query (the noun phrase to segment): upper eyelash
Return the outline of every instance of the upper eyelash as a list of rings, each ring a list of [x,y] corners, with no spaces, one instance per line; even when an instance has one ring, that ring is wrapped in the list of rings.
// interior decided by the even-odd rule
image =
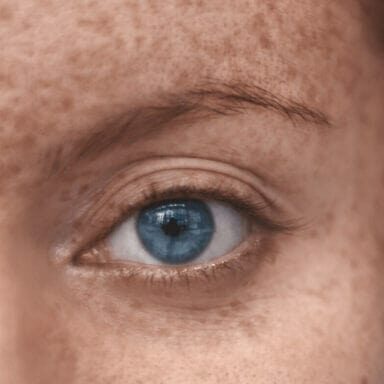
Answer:
[[[266,229],[277,232],[291,233],[297,230],[303,226],[302,220],[298,219],[293,219],[282,221],[272,219],[263,213],[268,207],[272,207],[273,203],[269,201],[260,202],[259,205],[245,199],[240,200],[231,194],[221,190],[217,190],[216,188],[201,190],[192,186],[186,186],[180,187],[176,186],[165,191],[160,191],[155,188],[150,188],[146,195],[147,202],[136,210],[143,208],[147,205],[167,199],[172,198],[196,198],[209,200],[213,199],[217,201],[230,204],[243,213],[251,218]]]

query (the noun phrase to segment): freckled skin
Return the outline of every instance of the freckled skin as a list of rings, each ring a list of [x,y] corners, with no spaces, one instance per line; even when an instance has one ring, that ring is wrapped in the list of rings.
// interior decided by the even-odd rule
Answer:
[[[0,8],[0,382],[16,384],[33,383],[245,383],[382,384],[384,375],[383,239],[384,139],[382,55],[368,41],[364,17],[356,1],[273,0],[205,1],[44,1],[2,0]],[[225,304],[206,308],[182,308],[186,298],[176,298],[173,307],[151,301],[142,293],[107,279],[78,278],[51,262],[50,249],[57,233],[66,233],[66,220],[80,210],[80,202],[117,169],[144,156],[167,156],[170,148],[179,156],[206,156],[263,174],[287,199],[299,205],[303,216],[310,224],[297,234],[279,237],[271,262],[263,264],[246,286],[231,293]],[[310,134],[299,124],[293,131],[282,118],[263,112],[203,122],[186,128],[174,127],[138,140],[126,149],[72,168],[60,177],[46,177],[53,160],[45,155],[49,149],[64,143],[64,151],[104,119],[117,115],[130,106],[140,106],[165,90],[173,93],[212,78],[252,83],[278,94],[315,107],[329,115],[335,128],[322,134]]]

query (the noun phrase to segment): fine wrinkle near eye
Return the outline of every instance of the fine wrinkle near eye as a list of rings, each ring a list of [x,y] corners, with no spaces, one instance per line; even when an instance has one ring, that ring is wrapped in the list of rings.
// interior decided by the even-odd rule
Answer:
[[[222,202],[193,199],[175,199],[161,201],[147,206],[129,217],[115,228],[113,232],[107,237],[105,243],[111,260],[128,261],[146,264],[155,264],[176,265],[202,263],[210,262],[225,255],[242,242],[248,234],[249,223],[245,215],[230,205]]]

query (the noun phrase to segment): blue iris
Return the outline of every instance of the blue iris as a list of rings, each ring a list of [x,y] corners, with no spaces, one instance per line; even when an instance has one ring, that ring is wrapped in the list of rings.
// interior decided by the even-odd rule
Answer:
[[[211,241],[214,231],[214,221],[210,209],[204,202],[197,200],[168,200],[150,206],[141,211],[136,224],[139,237],[143,245],[152,256],[162,262],[172,264],[186,263],[196,258],[201,254]]]

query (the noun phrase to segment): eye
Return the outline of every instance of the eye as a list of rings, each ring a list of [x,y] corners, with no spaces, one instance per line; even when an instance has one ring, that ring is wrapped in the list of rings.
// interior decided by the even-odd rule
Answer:
[[[146,299],[165,300],[192,295],[197,298],[226,297],[235,286],[243,286],[254,275],[262,261],[275,256],[275,245],[283,235],[292,233],[297,227],[296,210],[275,191],[260,179],[243,170],[218,162],[194,158],[160,159],[156,158],[138,162],[109,178],[90,195],[70,229],[68,239],[55,247],[55,259],[60,265],[67,264],[67,270],[80,278],[96,279],[101,284],[116,284],[130,287],[136,294]]]
[[[175,199],[161,201],[150,205],[137,212],[116,227],[106,239],[106,246],[112,259],[126,261],[132,261],[147,264],[189,264],[210,262],[225,255],[241,243],[248,234],[248,220],[244,215],[228,204],[217,201],[208,201],[193,199]]]

